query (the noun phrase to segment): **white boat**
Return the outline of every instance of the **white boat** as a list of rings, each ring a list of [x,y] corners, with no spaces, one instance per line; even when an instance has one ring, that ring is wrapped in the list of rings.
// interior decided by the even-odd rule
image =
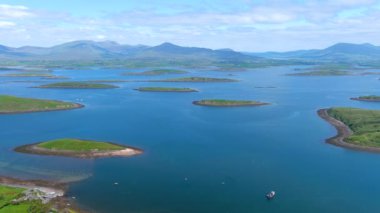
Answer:
[[[274,191],[270,191],[270,192],[266,194],[266,198],[269,200],[273,199],[275,196],[276,192]]]

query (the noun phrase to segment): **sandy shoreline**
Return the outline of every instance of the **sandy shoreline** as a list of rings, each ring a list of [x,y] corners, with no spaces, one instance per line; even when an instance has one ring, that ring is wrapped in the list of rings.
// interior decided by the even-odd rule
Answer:
[[[140,149],[126,146],[125,148],[121,150],[111,151],[103,151],[81,152],[70,151],[60,150],[51,150],[42,148],[37,146],[40,143],[37,143],[33,144],[25,145],[15,148],[14,151],[21,153],[52,156],[57,156],[70,157],[88,159],[100,158],[111,157],[130,157],[136,155],[142,154],[144,152]]]
[[[353,133],[351,129],[346,125],[342,122],[330,116],[327,111],[329,109],[319,109],[317,113],[323,119],[335,127],[337,131],[337,135],[333,137],[326,139],[326,142],[333,145],[350,149],[362,151],[373,152],[380,153],[380,148],[376,147],[370,147],[362,146],[345,142],[344,139],[352,135]]]

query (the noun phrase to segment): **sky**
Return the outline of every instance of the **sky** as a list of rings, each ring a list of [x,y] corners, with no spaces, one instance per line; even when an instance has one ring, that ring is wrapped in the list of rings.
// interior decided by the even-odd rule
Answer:
[[[269,51],[286,51],[304,49],[321,49],[339,42],[358,43],[371,43],[375,45],[380,45],[380,0],[249,0],[0,0],[0,44],[14,47],[27,46],[41,46],[45,47],[76,40],[115,41],[122,44],[135,45],[139,44],[150,45],[157,45],[164,42],[169,42],[183,46],[205,47],[214,49],[231,48],[240,51],[258,52]]]

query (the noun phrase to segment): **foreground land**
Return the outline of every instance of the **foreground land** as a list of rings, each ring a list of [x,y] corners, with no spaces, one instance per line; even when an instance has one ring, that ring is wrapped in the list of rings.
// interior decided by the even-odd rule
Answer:
[[[380,102],[380,96],[371,95],[369,96],[360,96],[355,98],[351,98],[351,100],[363,101],[374,102]]]
[[[195,101],[192,103],[196,105],[207,106],[228,107],[247,106],[258,106],[269,105],[269,103],[260,102],[256,101],[240,100],[232,100],[214,99],[208,99],[210,100],[205,100]]]
[[[52,88],[71,89],[107,89],[118,88],[118,87],[113,85],[107,84],[96,83],[86,82],[62,82],[58,83],[55,83],[43,85],[42,85],[35,88]]]
[[[32,112],[53,111],[60,110],[64,110],[80,108],[84,107],[83,105],[75,103],[63,102],[62,101],[46,100],[26,98],[17,97],[4,95],[0,95],[0,114],[23,113]]]
[[[177,78],[169,79],[155,80],[151,80],[151,82],[236,82],[237,80],[225,78],[218,78],[200,77],[186,77],[184,78]]]
[[[353,108],[331,108],[329,109],[322,109],[318,111],[318,115],[334,126],[338,132],[337,136],[327,139],[328,143],[348,148],[361,150],[370,151],[380,152],[380,110],[369,110]]]
[[[153,70],[141,72],[131,72],[123,73],[123,75],[143,76],[151,76],[160,75],[177,74],[184,74],[188,73],[187,71],[171,69],[156,69],[158,70]]]
[[[141,87],[136,89],[137,91],[146,92],[198,92],[197,90],[189,88],[182,88],[164,87]]]
[[[72,206],[74,204],[64,197],[66,186],[63,184],[55,183],[44,181],[28,181],[5,177],[0,177],[0,213],[39,213],[51,212],[54,213],[69,213],[84,212]]]
[[[85,158],[117,157],[126,157],[141,154],[142,150],[121,145],[119,145],[107,142],[103,142],[88,140],[72,139],[66,138],[68,139],[58,139],[39,143],[27,145],[22,146],[15,149],[16,152],[43,155],[53,155],[70,157]]]

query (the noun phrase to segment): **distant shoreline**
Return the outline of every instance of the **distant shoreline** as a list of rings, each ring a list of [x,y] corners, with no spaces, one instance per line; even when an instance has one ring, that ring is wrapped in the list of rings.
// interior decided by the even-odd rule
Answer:
[[[350,98],[350,100],[360,101],[371,102],[380,102],[380,99],[373,99],[359,98]]]
[[[354,150],[364,151],[371,152],[380,153],[380,147],[372,147],[362,146],[345,142],[344,139],[345,139],[353,134],[352,130],[345,124],[342,122],[330,116],[327,111],[329,109],[319,109],[317,112],[320,117],[329,123],[336,128],[337,132],[337,135],[327,139],[326,140],[327,143],[337,146]]]
[[[269,103],[262,103],[264,102],[256,103],[252,103],[242,104],[238,103],[228,104],[213,104],[203,103],[200,101],[193,101],[192,103],[195,105],[201,106],[216,107],[255,107],[259,106],[270,105]]]

